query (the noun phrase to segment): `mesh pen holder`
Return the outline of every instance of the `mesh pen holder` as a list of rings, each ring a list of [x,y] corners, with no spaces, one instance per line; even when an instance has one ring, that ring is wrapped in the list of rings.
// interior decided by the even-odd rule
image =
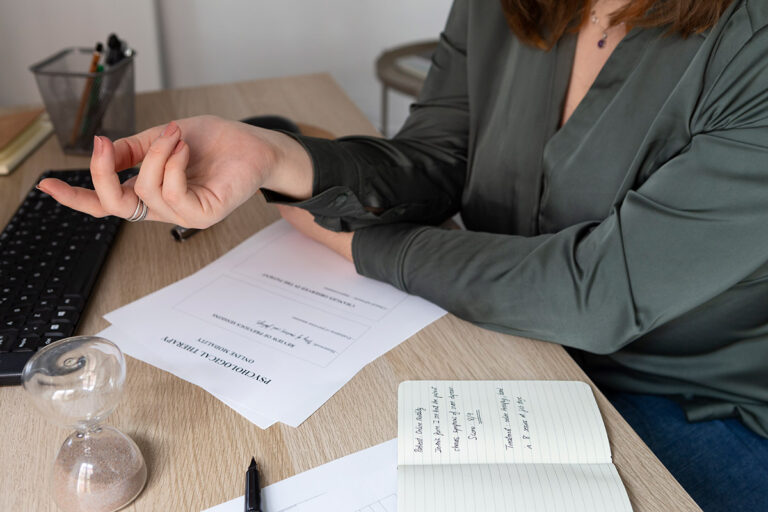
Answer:
[[[34,74],[47,111],[64,152],[75,154],[90,154],[93,149],[93,137],[100,134],[114,140],[135,133],[135,87],[134,64],[135,53],[100,72],[88,73],[94,50],[86,48],[68,48],[30,67]]]

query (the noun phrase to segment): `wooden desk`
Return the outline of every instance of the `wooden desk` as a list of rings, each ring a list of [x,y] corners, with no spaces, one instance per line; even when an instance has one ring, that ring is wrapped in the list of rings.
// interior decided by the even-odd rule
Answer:
[[[482,330],[449,314],[366,367],[298,429],[276,424],[264,432],[201,389],[142,362],[128,358],[128,376],[123,401],[108,422],[135,438],[148,462],[149,478],[144,492],[126,511],[198,511],[243,494],[243,470],[253,454],[263,465],[264,486],[345,455],[396,437],[396,389],[399,382],[409,379],[569,379],[590,381],[560,346]],[[219,224],[181,244],[173,241],[167,225],[144,223],[126,225],[118,237],[89,304],[79,333],[92,335],[108,325],[101,315],[184,277],[225,253],[246,237],[279,217],[258,195]],[[336,135],[377,133],[371,125],[328,75],[322,74],[144,94],[137,96],[137,122],[140,129],[181,117],[210,113],[233,119],[268,113],[285,115],[299,122],[324,128]],[[0,463],[3,491],[0,495],[0,511],[55,511],[47,490],[50,464],[68,432],[44,421],[27,401],[20,387],[0,387]],[[593,387],[606,424],[615,460],[635,511],[694,511],[697,506],[601,394]],[[55,138],[51,138],[12,175],[0,179],[0,222],[4,226],[38,175],[46,169],[87,167],[88,159],[63,155]]]

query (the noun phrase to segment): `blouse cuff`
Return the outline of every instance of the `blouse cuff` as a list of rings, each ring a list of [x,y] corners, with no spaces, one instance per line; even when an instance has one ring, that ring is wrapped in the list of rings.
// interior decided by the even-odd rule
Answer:
[[[359,177],[352,158],[347,157],[337,141],[306,136],[283,132],[298,142],[309,154],[313,169],[313,177],[312,198],[300,201],[268,189],[260,189],[267,203],[283,204],[304,209],[313,214],[317,223],[326,228],[335,231],[351,230],[343,218],[368,217],[372,215],[366,211],[357,196]]]
[[[368,227],[354,231],[352,243],[352,253],[356,271],[360,274],[381,281],[389,283],[402,290],[408,292],[404,274],[405,260],[408,250],[418,235],[431,228],[427,226],[401,223]]]

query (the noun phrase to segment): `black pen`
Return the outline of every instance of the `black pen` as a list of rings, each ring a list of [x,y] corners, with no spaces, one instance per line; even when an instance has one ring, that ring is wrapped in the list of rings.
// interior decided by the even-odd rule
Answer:
[[[260,490],[258,480],[258,469],[254,458],[253,457],[246,473],[245,498],[245,512],[261,512],[260,501]]]
[[[181,242],[195,234],[201,230],[193,228],[186,228],[180,225],[176,225],[171,229],[171,233],[175,240]]]
[[[107,44],[108,50],[105,63],[109,66],[113,66],[125,58],[124,48],[125,44],[114,33],[109,35]]]

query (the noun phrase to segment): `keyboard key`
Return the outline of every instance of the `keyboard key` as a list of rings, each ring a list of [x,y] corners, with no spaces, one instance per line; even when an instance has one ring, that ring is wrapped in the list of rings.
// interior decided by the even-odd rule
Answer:
[[[63,277],[58,275],[54,275],[50,277],[49,278],[47,282],[47,286],[59,287],[63,285]]]
[[[9,352],[16,340],[17,336],[15,332],[0,332],[0,353],[5,352]]]
[[[42,288],[46,284],[47,280],[43,274],[38,277],[34,277],[30,276],[26,281],[25,285],[29,287],[25,291],[29,291]]]
[[[17,287],[21,285],[21,279],[22,278],[17,275],[10,275],[5,278],[4,277],[4,282],[9,286],[7,287],[12,287],[16,286]]]
[[[71,336],[74,331],[74,324],[67,322],[55,322],[48,326],[45,333],[45,336],[60,336],[64,337]]]
[[[46,335],[41,338],[40,346],[47,346],[54,342],[65,338],[66,336],[61,335],[55,336],[57,335]]]
[[[46,276],[43,272],[37,271],[35,271],[28,276],[27,281],[28,282],[37,282],[41,280],[44,280]]]
[[[36,297],[37,297],[37,294],[22,294],[17,297],[16,304],[21,305],[31,305]]]
[[[25,317],[17,315],[15,316],[8,316],[4,318],[0,324],[0,329],[6,330],[15,329],[21,328],[24,323]]]
[[[16,352],[29,351],[33,351],[39,347],[40,343],[40,337],[35,335],[28,335],[20,337],[16,343],[11,349],[11,351]]]
[[[38,292],[40,288],[39,284],[33,283],[25,283],[19,288],[19,293],[26,295],[30,295]]]
[[[0,296],[9,296],[16,293],[20,286],[16,285],[10,286],[11,285],[6,285],[1,288],[0,289]]]
[[[36,301],[35,300],[34,309],[35,311],[42,310],[53,310],[56,306],[57,302],[52,299],[41,299]]]
[[[62,293],[63,286],[50,286],[43,289],[41,296],[44,299],[54,299],[60,297]]]
[[[76,311],[72,310],[63,309],[59,309],[52,315],[50,317],[51,320],[73,323],[76,321],[78,316]]]
[[[28,325],[46,325],[50,322],[52,310],[42,310],[34,312],[27,318],[26,323]]]
[[[80,310],[83,306],[83,301],[81,297],[77,296],[63,297],[58,303],[58,309]]]
[[[40,301],[43,302],[50,303],[47,305],[42,305],[40,304],[36,305],[28,319],[38,319],[43,318],[50,319],[54,311],[53,306],[54,306],[53,301]]]
[[[47,326],[46,324],[24,324],[19,331],[18,331],[20,335],[29,335],[33,334],[38,335],[43,333]]]
[[[9,314],[19,317],[26,317],[29,313],[31,308],[27,305],[22,306],[15,306],[11,307],[8,311]]]

